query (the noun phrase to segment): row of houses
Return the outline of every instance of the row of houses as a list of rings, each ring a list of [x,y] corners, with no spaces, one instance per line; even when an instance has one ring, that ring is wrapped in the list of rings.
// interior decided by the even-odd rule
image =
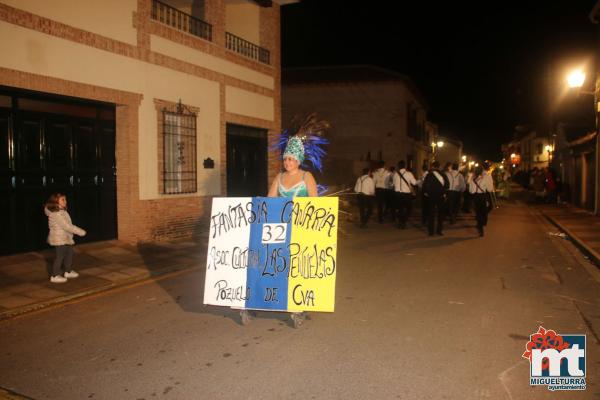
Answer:
[[[332,126],[328,134],[331,141],[321,181],[329,185],[343,186],[352,183],[365,167],[374,166],[376,161],[384,161],[388,167],[395,166],[401,159],[406,162],[407,168],[420,173],[422,166],[432,161],[433,153],[432,143],[442,142],[447,145],[437,150],[436,159],[442,163],[459,161],[462,154],[462,142],[441,136],[437,125],[427,120],[428,106],[424,96],[408,76],[378,67],[362,65],[319,67],[284,69],[282,80],[282,109],[283,121],[290,121],[297,115],[302,115],[317,110],[322,118],[330,122]]]
[[[525,171],[530,171],[536,168],[541,169],[547,168],[550,164],[553,146],[552,138],[539,134],[536,130],[526,126],[517,126],[513,140],[508,143],[502,145],[502,152],[508,168],[515,172],[520,170]]]
[[[585,88],[566,88],[562,83],[564,70],[561,66],[548,67],[549,72],[554,68],[557,72],[549,73],[551,84],[561,86],[560,90],[549,91],[548,104],[543,111],[537,129],[532,126],[517,126],[513,141],[502,145],[505,165],[515,173],[520,171],[529,172],[536,168],[549,168],[560,182],[560,199],[595,213],[600,214],[600,140],[598,133],[600,122],[600,41],[598,41],[588,66],[588,78]],[[589,21],[581,23],[593,23],[600,34],[600,1],[596,0],[588,16]]]
[[[432,156],[432,141],[440,140],[437,126],[427,121],[428,105],[408,76],[370,66],[288,70],[282,80],[280,53],[280,10],[294,0],[134,0],[76,1],[0,0],[0,117],[0,255],[44,248],[47,226],[41,207],[51,192],[67,193],[72,218],[87,230],[86,242],[118,238],[131,243],[194,236],[207,229],[211,200],[215,196],[265,195],[269,182],[280,169],[279,155],[268,148],[294,114],[318,111],[319,117],[331,121],[329,155],[322,180],[328,184],[348,183],[369,160],[385,160],[392,165],[403,158],[415,169]],[[460,142],[453,142],[460,158]]]
[[[549,168],[561,184],[561,199],[590,211],[594,211],[596,206],[596,158],[597,134],[593,128],[575,124],[558,123],[554,128],[554,133],[547,135],[542,135],[530,127],[518,126],[514,139],[509,143],[502,145],[505,167],[514,175],[520,172],[530,173],[531,171]]]

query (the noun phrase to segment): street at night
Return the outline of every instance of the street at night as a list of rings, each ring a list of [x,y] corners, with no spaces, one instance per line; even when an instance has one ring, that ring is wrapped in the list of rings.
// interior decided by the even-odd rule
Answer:
[[[2,367],[0,386],[35,399],[142,399],[165,398],[181,399],[382,398],[417,399],[589,399],[598,393],[600,347],[596,327],[600,326],[599,271],[569,241],[549,234],[557,231],[536,210],[518,201],[504,202],[491,213],[485,238],[478,238],[472,215],[462,216],[455,225],[447,227],[444,236],[427,237],[414,217],[406,230],[398,230],[391,223],[370,225],[365,231],[350,223],[343,223],[339,235],[335,313],[314,313],[298,330],[292,327],[287,313],[259,312],[247,327],[240,324],[238,312],[228,308],[202,305],[204,270],[195,270],[170,278],[122,289],[2,322],[0,326]],[[563,394],[529,386],[529,361],[521,357],[529,338],[541,326],[562,333],[587,334],[587,390]],[[202,246],[189,251],[204,251]]]
[[[469,2],[365,2],[337,0],[0,0],[0,400],[75,400],[334,399],[475,400],[600,399],[600,0]]]

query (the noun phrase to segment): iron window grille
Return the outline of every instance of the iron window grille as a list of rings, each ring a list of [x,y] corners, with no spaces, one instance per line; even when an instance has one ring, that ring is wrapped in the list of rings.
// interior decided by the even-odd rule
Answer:
[[[177,110],[174,112],[163,109],[163,194],[174,194],[193,193],[197,192],[197,173],[196,150],[196,114],[188,110],[180,101],[177,105]]]

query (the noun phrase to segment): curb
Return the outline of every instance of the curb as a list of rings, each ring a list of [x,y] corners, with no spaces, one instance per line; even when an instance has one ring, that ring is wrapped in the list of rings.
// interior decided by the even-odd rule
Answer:
[[[74,300],[81,299],[97,294],[126,287],[137,284],[144,284],[172,277],[186,272],[190,272],[201,269],[199,266],[188,266],[190,267],[171,268],[160,271],[155,271],[153,276],[143,275],[124,280],[117,283],[115,282],[74,293],[39,302],[33,303],[6,311],[0,313],[0,322],[29,313],[60,305]],[[0,389],[0,400],[2,400],[2,392]]]
[[[544,217],[551,223],[565,233],[572,239],[574,243],[584,254],[588,256],[593,263],[598,267],[600,267],[600,254],[590,247],[581,239],[571,231],[559,222],[554,218],[549,215],[542,210],[539,210]]]
[[[2,388],[0,386],[0,400],[33,400],[32,398],[21,395],[12,391],[8,389]]]

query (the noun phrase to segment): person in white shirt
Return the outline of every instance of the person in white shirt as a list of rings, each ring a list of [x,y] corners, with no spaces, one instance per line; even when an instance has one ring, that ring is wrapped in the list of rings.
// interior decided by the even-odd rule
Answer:
[[[458,163],[454,163],[449,165],[446,172],[449,182],[447,205],[450,224],[454,224],[456,220],[459,211],[461,194],[466,188],[466,184],[463,176],[458,170]]]
[[[422,190],[423,183],[428,173],[429,169],[429,164],[426,160],[422,166],[422,174],[420,178],[417,182],[417,185],[420,191],[421,205],[421,225],[425,227],[427,223],[428,209],[428,203],[427,198],[424,194]]]
[[[384,223],[384,217],[386,201],[386,182],[389,172],[385,167],[385,161],[380,161],[378,169],[373,173],[373,177],[375,185],[375,193],[377,205],[378,217],[378,223]]]
[[[487,224],[489,208],[488,204],[489,200],[489,193],[493,192],[494,190],[493,182],[490,174],[485,174],[482,166],[477,166],[468,183],[469,187],[469,191],[474,204],[478,232],[480,237],[484,237],[484,228]]]
[[[368,168],[363,168],[363,175],[358,178],[355,185],[354,190],[358,195],[358,203],[360,219],[360,228],[366,228],[369,219],[372,213],[373,207],[373,202],[375,194],[375,186],[374,181],[371,175],[371,170]]]
[[[384,212],[384,217],[390,217],[393,223],[396,218],[396,202],[394,188],[393,179],[396,172],[395,166],[388,167],[388,174],[386,178],[386,200]]]
[[[393,177],[393,183],[396,200],[396,206],[398,213],[398,228],[402,229],[406,228],[406,224],[412,209],[412,203],[415,196],[415,191],[414,187],[417,183],[412,173],[406,170],[406,165],[404,161],[400,161],[398,164],[398,170]]]

